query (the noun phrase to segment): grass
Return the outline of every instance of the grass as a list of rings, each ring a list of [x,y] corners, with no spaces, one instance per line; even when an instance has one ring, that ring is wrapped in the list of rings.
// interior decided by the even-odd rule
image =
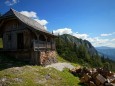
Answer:
[[[61,72],[56,70],[57,69],[50,68],[46,68],[38,66],[25,66],[21,67],[15,67],[7,69],[0,71],[0,80],[2,80],[3,82],[1,82],[3,86],[79,86],[79,78],[74,76],[66,70],[65,70]],[[5,79],[4,82],[3,80],[4,79]],[[49,76],[48,78],[46,77]]]
[[[68,69],[63,70],[65,71],[59,71],[53,68],[47,68],[40,66],[36,66],[28,65],[28,64],[24,62],[18,61],[15,59],[7,58],[4,56],[0,56],[0,86],[83,86],[80,83],[79,78],[72,75],[68,70]],[[61,62],[68,62],[65,60],[60,57],[57,59]]]
[[[0,48],[3,48],[3,45],[2,38],[0,38]]]

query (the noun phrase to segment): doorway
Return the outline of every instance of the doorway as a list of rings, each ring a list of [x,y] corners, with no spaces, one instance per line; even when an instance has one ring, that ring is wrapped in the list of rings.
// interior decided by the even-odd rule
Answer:
[[[24,37],[23,33],[18,33],[17,36],[17,49],[24,49]]]

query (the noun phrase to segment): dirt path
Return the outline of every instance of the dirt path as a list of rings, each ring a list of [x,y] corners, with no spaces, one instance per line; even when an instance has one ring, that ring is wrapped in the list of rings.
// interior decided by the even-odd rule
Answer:
[[[63,62],[65,63],[57,63],[45,66],[47,67],[45,68],[52,67],[60,71],[63,71],[64,68],[72,69],[75,68],[74,66],[69,63]]]

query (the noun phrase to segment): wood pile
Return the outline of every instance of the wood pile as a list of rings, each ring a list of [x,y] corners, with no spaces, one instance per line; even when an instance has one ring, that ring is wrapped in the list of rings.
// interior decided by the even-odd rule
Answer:
[[[96,68],[98,69],[94,68],[92,69],[84,68],[75,68],[69,71],[71,72],[71,73],[76,76],[79,76],[80,78],[81,83],[83,83],[87,85],[88,86],[115,86],[115,73],[112,72],[106,69],[102,68]]]

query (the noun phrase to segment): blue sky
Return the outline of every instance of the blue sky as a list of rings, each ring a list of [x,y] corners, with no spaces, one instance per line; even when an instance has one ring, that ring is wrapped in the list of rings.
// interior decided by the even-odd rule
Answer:
[[[45,26],[46,29],[51,32],[52,31],[54,31],[55,34],[62,34],[67,33],[76,36],[76,37],[89,40],[94,46],[106,46],[115,47],[115,0],[1,0],[0,5],[0,11],[2,14],[6,12],[11,8],[12,8],[25,15],[33,18],[40,23]]]

